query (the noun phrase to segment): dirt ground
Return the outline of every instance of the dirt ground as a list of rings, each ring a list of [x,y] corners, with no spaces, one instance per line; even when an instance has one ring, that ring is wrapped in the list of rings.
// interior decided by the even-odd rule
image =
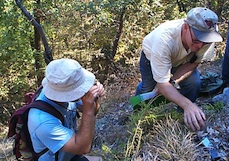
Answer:
[[[126,89],[126,93],[119,96],[122,101],[117,103],[113,102],[110,106],[105,115],[102,114],[98,119],[96,125],[96,132],[95,143],[93,149],[98,155],[102,144],[105,143],[109,148],[114,149],[119,143],[120,140],[125,141],[129,134],[125,122],[129,119],[129,115],[131,114],[133,110],[128,101],[129,101],[130,95],[127,93],[131,93],[133,94],[135,89]],[[223,107],[222,111],[218,112],[213,110],[209,111],[205,111],[208,118],[206,124],[206,129],[197,133],[197,140],[196,144],[200,143],[199,139],[203,139],[207,137],[210,140],[217,152],[219,157],[217,160],[228,161],[229,155],[229,108],[228,104]],[[207,72],[213,72],[217,74],[221,75],[221,58],[215,61],[202,63],[198,68],[201,74],[205,74]],[[212,101],[212,97],[221,93],[223,90],[219,90],[212,93],[203,95],[198,98],[196,103],[201,109],[203,105]],[[199,147],[198,161],[208,161],[213,160],[209,152],[209,149],[203,145]],[[138,80],[135,79],[135,87]]]
[[[132,114],[133,110],[129,102],[130,96],[134,94],[135,89],[136,85],[140,78],[139,73],[130,73],[122,76],[126,79],[121,83],[121,87],[119,81],[116,81],[109,91],[110,95],[106,99],[110,98],[108,102],[107,99],[102,106],[100,111],[97,117],[96,128],[96,132],[91,154],[94,154],[109,158],[104,152],[106,148],[107,148],[107,155],[112,155],[109,153],[109,149],[117,149],[116,154],[117,156],[119,152],[123,153],[122,149],[117,148],[123,141],[126,142],[129,135],[128,128],[126,123],[129,119],[129,116]],[[219,112],[209,113],[206,110],[208,116],[212,117],[208,119],[207,128],[203,131],[201,131],[197,134],[201,137],[205,137],[207,136],[217,150],[219,155],[222,161],[227,161],[229,157],[229,108],[226,104],[222,111]],[[1,134],[0,145],[0,161],[6,160],[7,157],[9,161],[12,154],[12,142],[5,139],[5,135],[7,131],[7,127],[1,124],[0,129]],[[211,71],[221,75],[221,59],[216,61],[204,63],[199,66],[200,73],[204,73],[207,71]],[[200,106],[207,102],[211,102],[212,97],[217,94],[222,93],[220,91],[211,95],[202,96],[198,98],[197,103]],[[211,160],[209,157],[209,152],[204,146],[200,146],[200,161]],[[119,79],[114,76],[114,81]],[[103,149],[103,153],[101,153],[101,149]],[[116,156],[111,157],[116,159]],[[107,147],[104,147],[105,144]]]

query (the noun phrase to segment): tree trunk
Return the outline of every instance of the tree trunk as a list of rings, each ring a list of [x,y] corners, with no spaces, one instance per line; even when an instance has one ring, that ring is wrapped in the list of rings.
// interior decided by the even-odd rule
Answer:
[[[40,86],[43,78],[43,73],[40,72],[41,64],[42,61],[40,55],[38,54],[34,54],[35,64],[35,68],[37,72],[37,76],[36,74],[37,80],[37,85]],[[36,28],[35,26],[34,29],[34,49],[39,52],[34,52],[36,53],[40,53],[41,49],[41,36],[39,32]],[[40,24],[41,20],[40,16],[38,15],[38,11],[37,13],[36,11],[34,16],[36,21]],[[36,5],[39,9],[40,4],[40,0],[36,0],[37,4]]]
[[[113,59],[117,51],[119,41],[122,33],[124,20],[124,16],[126,9],[126,7],[124,6],[121,11],[120,17],[119,20],[119,25],[117,33],[115,39],[113,43],[112,50],[112,57]]]

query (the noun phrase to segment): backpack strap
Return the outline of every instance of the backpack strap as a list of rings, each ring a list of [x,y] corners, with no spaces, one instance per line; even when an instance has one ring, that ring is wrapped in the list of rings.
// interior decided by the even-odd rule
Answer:
[[[63,116],[58,110],[48,103],[44,101],[40,100],[36,100],[34,101],[29,105],[28,109],[34,108],[39,109],[52,115],[59,119],[62,123],[64,126],[64,118]],[[37,155],[38,158],[49,150],[48,148],[47,148],[43,150],[39,153]],[[58,155],[59,151],[55,153],[55,161],[58,161]]]
[[[32,102],[29,106],[29,108],[34,108],[39,109],[52,115],[59,119],[62,123],[63,125],[64,123],[64,119],[62,115],[58,110],[48,103],[44,101],[40,100],[36,100]]]

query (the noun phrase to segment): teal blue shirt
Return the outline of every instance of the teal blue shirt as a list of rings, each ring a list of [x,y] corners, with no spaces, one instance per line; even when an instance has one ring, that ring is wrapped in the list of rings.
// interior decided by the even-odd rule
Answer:
[[[54,107],[61,112],[64,117],[65,121],[63,126],[60,120],[54,116],[41,110],[37,109],[34,108],[29,111],[28,120],[28,126],[33,145],[35,152],[37,152],[38,153],[47,148],[49,149],[49,151],[42,155],[39,159],[39,161],[55,161],[55,154],[58,150],[59,152],[58,160],[63,161],[67,161],[71,159],[74,155],[75,154],[70,154],[60,150],[69,140],[73,135],[76,130],[76,110],[77,104],[74,102],[68,102],[65,107],[63,107],[53,102],[46,98],[42,91],[41,93],[37,99],[38,100],[42,100],[50,104]]]

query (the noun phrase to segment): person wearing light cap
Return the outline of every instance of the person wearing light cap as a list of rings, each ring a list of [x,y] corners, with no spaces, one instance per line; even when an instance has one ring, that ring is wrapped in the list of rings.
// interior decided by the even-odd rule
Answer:
[[[141,82],[137,86],[135,95],[136,95],[152,91],[155,87],[156,91],[164,96],[164,97],[178,105],[184,113],[184,122],[189,129],[193,131],[200,130],[204,125],[205,115],[201,109],[195,104],[196,99],[200,90],[200,75],[197,69],[198,64],[204,59],[205,55],[213,42],[219,42],[223,39],[217,31],[218,16],[210,9],[201,7],[197,7],[192,9],[187,13],[187,17],[184,19],[173,20],[164,22],[147,35],[143,40],[140,61]],[[179,91],[170,84],[171,79],[181,86]]]
[[[95,119],[98,108],[96,105],[96,101],[99,97],[103,96],[105,92],[102,84],[95,80],[95,75],[85,69],[76,61],[72,59],[66,59],[64,58],[51,61],[46,68],[46,75],[42,82],[42,90],[36,100],[41,100],[47,102],[59,111],[64,117],[64,126],[59,119],[52,115],[41,110],[34,108],[30,109],[28,117],[28,127],[34,149],[38,153],[48,148],[48,151],[39,157],[39,161],[52,161],[56,160],[65,161],[88,161],[88,159],[81,155],[88,153],[90,150],[94,135]],[[77,107],[82,107],[82,116],[79,127],[77,127],[76,110]],[[54,155],[58,153],[58,157]]]

